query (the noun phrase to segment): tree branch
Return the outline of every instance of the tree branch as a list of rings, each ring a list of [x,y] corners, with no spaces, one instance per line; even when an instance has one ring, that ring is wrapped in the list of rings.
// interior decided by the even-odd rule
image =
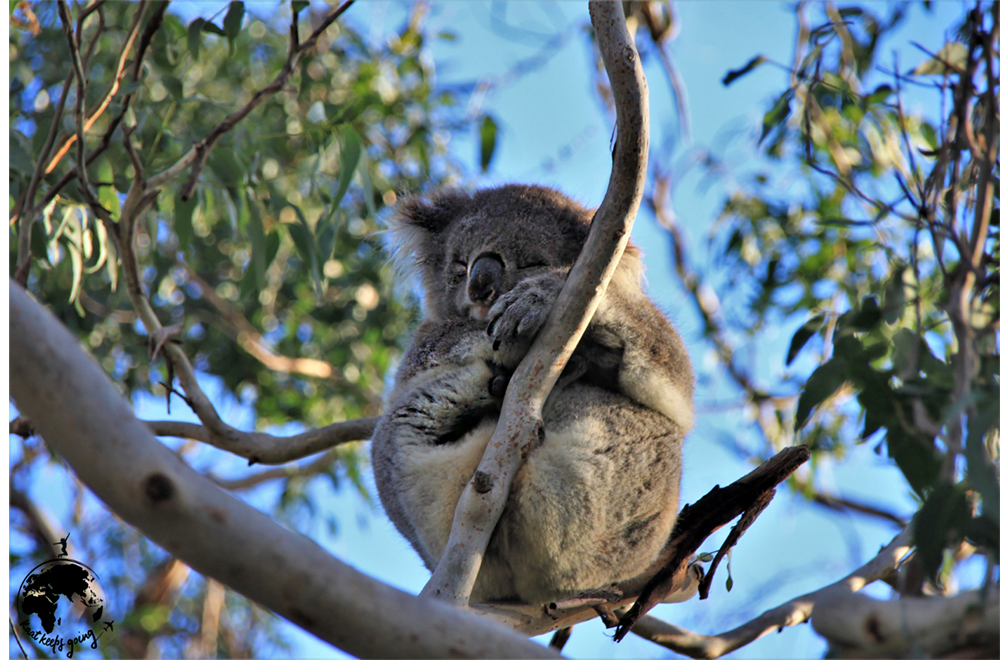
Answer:
[[[367,417],[337,423],[288,437],[280,437],[258,432],[243,432],[232,428],[232,433],[221,434],[206,426],[187,422],[171,421],[146,421],[149,430],[156,435],[191,439],[208,444],[248,459],[250,464],[279,465],[327,450],[344,443],[369,439],[379,418]]]
[[[542,406],[593,315],[626,246],[630,230],[642,198],[648,150],[648,106],[647,89],[638,55],[627,29],[621,3],[590,2],[590,14],[615,96],[618,112],[618,138],[615,145],[611,178],[606,196],[594,218],[587,241],[534,345],[517,369],[508,387],[499,421],[476,474],[489,476],[492,488],[481,494],[469,482],[457,505],[451,536],[433,575],[421,593],[466,607],[489,540],[505,505],[513,479],[526,453],[539,442]]]
[[[772,632],[808,621],[819,602],[845,594],[853,593],[870,583],[893,574],[912,549],[911,530],[908,526],[869,562],[839,581],[814,592],[796,598],[776,608],[771,609],[745,624],[725,633],[714,636],[701,635],[648,616],[641,618],[634,624],[632,631],[645,638],[678,653],[694,658],[717,658],[744,646]]]
[[[270,518],[217,488],[157,442],[92,357],[81,349],[76,338],[16,284],[9,284],[11,369],[20,376],[10,383],[17,408],[33,419],[49,446],[65,459],[83,482],[119,516],[196,571],[216,579],[338,648],[361,657],[417,656],[436,657],[557,657],[553,652],[491,622],[432,601],[416,598],[361,574],[332,557],[316,543],[275,523]]]

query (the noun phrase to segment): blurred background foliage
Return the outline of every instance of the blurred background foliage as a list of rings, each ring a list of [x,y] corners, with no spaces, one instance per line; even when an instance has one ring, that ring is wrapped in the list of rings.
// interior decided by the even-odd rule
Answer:
[[[947,590],[948,572],[975,552],[987,558],[985,581],[995,580],[998,545],[998,360],[996,4],[975,4],[943,44],[925,44],[927,61],[903,72],[880,47],[920,6],[909,3],[858,6],[799,3],[795,54],[787,64],[762,57],[732,64],[725,85],[767,66],[787,71],[788,86],[774,91],[756,137],[764,158],[749,169],[706,147],[653,146],[646,204],[672,242],[671,261],[702,322],[702,336],[718,358],[718,373],[701,376],[702,382],[725,379],[742,392],[741,404],[761,441],[733,440],[733,450],[757,463],[788,444],[809,443],[816,462],[860,450],[888,453],[913,489],[919,554],[895,585],[901,593]],[[352,27],[349,11],[324,32],[293,73],[288,87],[268,98],[216,145],[189,201],[182,199],[186,173],[160,193],[135,239],[141,274],[163,325],[181,323],[180,343],[219,400],[250,407],[257,429],[284,432],[377,414],[388,368],[403,349],[414,311],[394,297],[378,242],[376,219],[403,194],[474,180],[448,150],[454,135],[471,134],[479,145],[478,170],[487,171],[502,139],[501,122],[468,102],[476,87],[439,85],[428,44],[455,36],[428,31],[425,5],[415,3],[390,37],[378,42]],[[168,370],[161,357],[151,361],[146,333],[128,301],[113,242],[66,174],[74,167],[76,146],[57,156],[72,134],[76,86],[67,84],[70,56],[54,2],[10,2],[10,276],[27,263],[27,288],[70,327],[127,395],[165,396]],[[122,126],[130,129],[146,176],[167,170],[216,125],[274,79],[287,60],[289,12],[299,11],[304,33],[326,10],[295,2],[257,13],[256,5],[233,2],[214,15],[167,10],[150,40],[139,76],[126,76],[111,96],[120,54],[135,20],[147,27],[163,8],[158,3],[102,4],[85,23],[83,49],[90,83],[86,108],[102,108],[88,130],[89,178],[114,218],[136,171],[121,141]],[[28,493],[65,469],[36,436],[12,428],[11,469],[11,576],[22,575],[53,552],[52,541],[72,531],[73,555],[98,570],[120,632],[101,651],[109,656],[249,657],[286,649],[273,617],[178,563],[99,507],[69,473],[72,519],[55,521]],[[344,446],[303,467],[225,483],[226,469],[243,464],[190,441],[176,445],[180,455],[295,528],[306,531],[317,523],[309,482],[316,478],[363,489],[364,447]],[[680,137],[689,130],[684,85],[670,56],[683,6],[632,1],[625,7],[648,72],[658,60],[674,91]],[[708,267],[691,258],[670,193],[686,175],[726,188],[725,202],[711,231]],[[764,328],[788,324],[789,319],[807,319],[793,335],[781,374],[759,370],[751,349]],[[788,482],[804,498],[906,524],[896,514],[817,491],[814,471],[802,470]],[[938,95],[940,115],[910,113],[907,92]],[[606,102],[611,97],[595,56],[595,89]],[[36,170],[52,163],[38,180],[34,202],[24,203]],[[258,485],[278,483],[277,497],[260,496]],[[36,218],[30,236],[21,236],[26,214]],[[51,126],[64,96],[60,124]]]

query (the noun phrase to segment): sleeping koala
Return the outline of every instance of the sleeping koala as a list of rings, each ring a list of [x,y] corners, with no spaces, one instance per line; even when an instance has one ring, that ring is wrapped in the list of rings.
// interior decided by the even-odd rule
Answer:
[[[586,239],[593,214],[553,189],[536,186],[509,185],[473,194],[449,190],[428,199],[405,199],[391,221],[390,242],[397,273],[415,278],[424,317],[401,363],[370,447],[379,496],[391,520],[433,571],[446,546],[459,497],[476,470],[497,421],[507,379],[530,348]],[[619,585],[641,575],[657,557],[671,532],[677,513],[683,437],[693,425],[693,374],[687,353],[675,329],[642,291],[638,249],[628,246],[603,300],[543,409],[544,439],[527,457],[513,481],[511,493],[487,549],[472,595],[472,601],[507,600],[544,604]]]

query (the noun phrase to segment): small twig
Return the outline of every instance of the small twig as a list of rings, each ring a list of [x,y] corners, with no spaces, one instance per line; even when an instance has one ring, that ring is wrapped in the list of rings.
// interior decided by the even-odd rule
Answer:
[[[899,527],[905,526],[906,522],[903,518],[891,512],[863,503],[833,495],[824,493],[815,493],[812,497],[813,502],[837,511],[851,510],[874,517],[883,519],[893,523]]]
[[[98,105],[87,118],[84,124],[84,131],[88,131],[107,108],[120,87],[120,84],[125,67],[125,62],[137,36],[148,5],[147,1],[143,0],[134,16],[125,42],[119,54],[114,74],[108,89]],[[62,140],[58,149],[45,168],[45,174],[51,173],[62,157],[66,154],[77,139],[77,134],[71,134]]]
[[[699,589],[699,596],[702,600],[707,599],[715,573],[723,557],[729,554],[740,538],[761,513],[772,501],[776,491],[772,489],[762,493],[742,515],[739,521],[732,529],[713,559],[709,569],[702,580]]]
[[[237,478],[226,478],[215,475],[207,475],[220,487],[231,491],[248,489],[265,482],[282,479],[311,476],[324,471],[339,458],[338,452],[328,451],[323,455],[305,464],[297,465],[287,465],[250,474]]]

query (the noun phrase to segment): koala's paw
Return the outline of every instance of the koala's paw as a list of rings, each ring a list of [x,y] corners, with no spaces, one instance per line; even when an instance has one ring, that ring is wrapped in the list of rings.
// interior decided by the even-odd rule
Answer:
[[[544,323],[561,286],[561,281],[550,278],[532,278],[521,282],[510,291],[499,297],[490,310],[488,316],[487,334],[493,342],[494,351],[522,353],[516,359],[520,359]],[[505,364],[509,361],[501,359]]]

